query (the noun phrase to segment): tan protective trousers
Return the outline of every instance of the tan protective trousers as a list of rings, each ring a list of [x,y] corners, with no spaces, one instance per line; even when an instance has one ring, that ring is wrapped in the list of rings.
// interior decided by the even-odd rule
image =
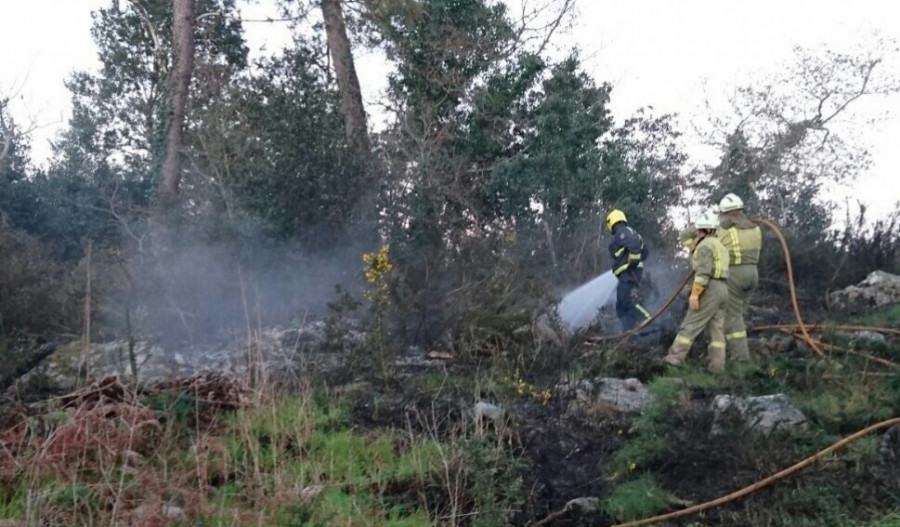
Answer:
[[[753,291],[758,287],[758,273],[757,266],[754,264],[729,267],[729,276],[727,281],[728,295],[724,325],[728,356],[735,360],[750,360],[745,321],[745,317]]]
[[[681,325],[679,331],[664,360],[669,364],[676,366],[683,363],[695,339],[705,329],[709,336],[708,361],[708,366],[711,371],[720,371],[724,370],[726,358],[726,347],[724,333],[724,321],[726,305],[728,298],[728,289],[724,280],[710,280],[709,284],[700,297],[699,311],[689,311]]]

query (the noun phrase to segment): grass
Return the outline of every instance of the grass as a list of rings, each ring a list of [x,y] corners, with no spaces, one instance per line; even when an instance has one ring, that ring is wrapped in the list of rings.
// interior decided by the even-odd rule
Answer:
[[[440,467],[443,446],[431,440],[411,437],[388,431],[361,435],[349,427],[348,409],[344,405],[323,404],[300,398],[281,400],[271,406],[239,411],[229,419],[223,442],[228,453],[227,462],[237,479],[257,489],[250,505],[266,502],[266,497],[281,492],[289,496],[318,485],[325,489],[320,498],[302,509],[279,510],[276,515],[290,517],[289,525],[307,517],[310,525],[322,524],[351,526],[420,524],[423,511],[418,503],[408,503],[398,508],[391,493],[429,483],[431,474]],[[228,496],[219,501],[221,509],[229,508]],[[242,499],[247,500],[246,491]]]
[[[870,311],[863,315],[855,318],[855,321],[862,325],[877,327],[900,327],[900,305],[894,305]]]
[[[25,516],[26,500],[26,496],[27,492],[24,486],[19,485],[6,490],[0,497],[0,518],[21,518]]]
[[[130,447],[140,451],[137,464],[131,464],[114,448],[105,456],[81,455],[58,461],[39,470],[39,446],[16,453],[24,472],[0,488],[0,517],[24,520],[26,525],[101,525],[128,520],[141,502],[158,508],[169,501],[183,509],[190,525],[241,527],[261,524],[291,527],[325,525],[356,527],[428,525],[428,503],[420,490],[434,485],[436,471],[445,468],[445,454],[452,448],[429,437],[417,436],[402,431],[384,430],[361,433],[351,428],[349,407],[342,402],[302,395],[276,398],[268,403],[206,418],[204,427],[189,419],[181,401],[151,401],[157,408],[170,410],[164,429],[153,433],[154,441]],[[160,516],[158,525],[176,525]],[[109,504],[123,503],[117,510]],[[97,448],[91,442],[85,448]]]
[[[612,465],[616,475],[633,472],[639,468],[643,469],[660,459],[668,450],[668,433],[676,418],[676,410],[686,393],[686,384],[675,379],[666,377],[659,377],[648,384],[647,388],[654,397],[653,401],[636,420],[634,424],[637,434],[626,442],[613,456]]]
[[[669,503],[669,496],[650,474],[645,474],[636,479],[616,487],[611,494],[602,501],[602,507],[605,513],[619,521],[633,521],[655,515],[666,509]]]
[[[821,382],[811,389],[802,391],[796,390],[791,395],[794,404],[814,423],[826,432],[841,434],[850,433],[872,423],[900,415],[900,377],[869,377],[856,373],[848,373],[846,377],[830,382]]]

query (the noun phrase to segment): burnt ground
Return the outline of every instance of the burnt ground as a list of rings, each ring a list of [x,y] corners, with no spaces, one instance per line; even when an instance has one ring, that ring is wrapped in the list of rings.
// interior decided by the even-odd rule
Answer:
[[[508,456],[519,460],[520,492],[519,511],[513,518],[514,525],[526,525],[564,507],[569,500],[585,497],[606,498],[623,480],[617,479],[611,461],[616,451],[635,437],[633,417],[612,414],[588,419],[568,411],[569,401],[555,393],[545,404],[526,393],[516,393],[484,380],[504,376],[504,372],[451,363],[444,369],[411,371],[401,381],[386,385],[374,380],[352,398],[354,421],[359,428],[393,428],[454,438],[463,427],[472,426],[472,407],[480,399],[499,403],[507,412],[501,427],[510,436]],[[731,377],[723,386],[688,380],[688,399],[665,434],[665,451],[639,471],[653,477],[675,501],[666,510],[675,510],[689,503],[701,503],[742,488],[791,465],[837,440],[845,430],[825,430],[814,422],[810,428],[800,433],[776,434],[768,438],[755,437],[736,425],[730,434],[712,437],[709,432],[712,420],[711,401],[717,393],[775,393],[791,386],[817,386],[820,373],[810,369],[808,352],[794,347],[786,356]],[[900,507],[900,468],[879,458],[871,449],[834,456],[744,499],[668,525],[716,525],[739,526],[788,525],[863,525],[851,522],[877,518]],[[612,356],[598,353],[581,362],[581,376],[633,376],[647,382],[667,371],[658,359],[665,349],[661,339],[648,345],[624,344]],[[551,525],[611,525],[617,522],[602,511],[585,515],[565,514]],[[552,367],[538,368],[530,383],[550,389],[565,371],[562,360]],[[774,379],[770,373],[774,364],[786,371]],[[583,346],[576,349],[579,357],[592,349]]]

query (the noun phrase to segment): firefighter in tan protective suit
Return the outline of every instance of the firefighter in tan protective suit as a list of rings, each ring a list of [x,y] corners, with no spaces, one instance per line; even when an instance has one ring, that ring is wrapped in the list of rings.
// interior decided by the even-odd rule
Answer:
[[[758,273],[757,266],[762,246],[762,233],[760,227],[745,216],[743,200],[734,194],[728,194],[719,202],[719,219],[720,225],[717,231],[717,237],[729,252],[728,299],[726,307],[724,328],[728,355],[731,359],[742,361],[750,359],[745,321],[745,316],[752,293],[758,287]]]
[[[714,212],[708,211],[696,220],[694,228],[683,232],[681,236],[682,243],[691,250],[691,263],[694,274],[694,279],[689,300],[689,310],[664,360],[670,365],[677,366],[683,363],[696,337],[705,329],[709,336],[708,366],[711,371],[724,371],[726,356],[724,330],[724,316],[728,293],[726,282],[729,272],[727,250],[715,236],[718,220]]]

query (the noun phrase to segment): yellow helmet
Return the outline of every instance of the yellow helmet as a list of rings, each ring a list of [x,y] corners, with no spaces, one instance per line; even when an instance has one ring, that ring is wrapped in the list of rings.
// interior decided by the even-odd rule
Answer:
[[[627,222],[626,216],[622,211],[618,209],[614,209],[607,215],[606,220],[606,225],[610,231],[614,225],[620,222]]]

